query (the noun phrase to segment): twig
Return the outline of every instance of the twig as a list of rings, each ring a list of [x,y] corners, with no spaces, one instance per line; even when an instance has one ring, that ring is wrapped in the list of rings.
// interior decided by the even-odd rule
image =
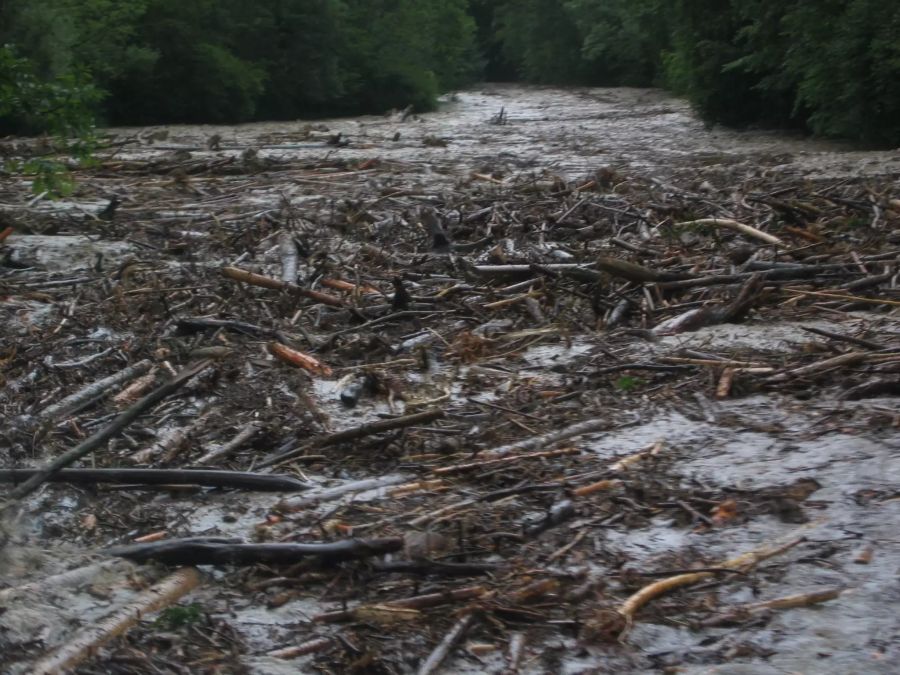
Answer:
[[[581,453],[578,448],[563,448],[561,449],[510,456],[496,457],[484,457],[480,460],[473,463],[459,464],[435,469],[431,472],[435,475],[444,475],[479,469],[498,464],[505,464],[527,459],[548,458]]]
[[[384,603],[383,606],[395,608],[421,609],[439,606],[463,600],[479,598],[487,595],[488,591],[482,586],[469,587],[407,598]],[[367,607],[363,605],[354,609],[323,613],[312,617],[315,622],[333,623],[353,618],[356,612]]]
[[[309,507],[315,506],[323,502],[332,501],[351,493],[383,488],[404,483],[409,480],[408,474],[367,479],[355,481],[300,498],[296,498],[282,501],[276,506],[276,510],[283,513],[297,511]]]
[[[871,350],[876,351],[887,349],[882,345],[866,340],[818,328],[806,326],[801,326],[802,330],[835,340],[846,342]]]
[[[621,636],[628,631],[632,624],[637,611],[652,600],[679,587],[694,584],[712,577],[714,573],[710,572],[695,572],[681,574],[654,582],[639,590],[628,598],[621,604],[616,612],[621,622],[615,626],[615,632]],[[764,546],[721,563],[718,567],[745,572],[759,563],[775,556],[780,555],[806,540],[805,538],[799,538],[780,546]]]
[[[223,276],[230,279],[256,286],[273,290],[282,290],[328,305],[336,307],[344,307],[345,303],[338,298],[321,292],[309,290],[292,283],[288,283],[279,279],[272,278],[235,267],[224,267],[222,271]]]
[[[815,363],[782,372],[767,378],[766,382],[772,384],[785,382],[791,379],[801,378],[813,375],[818,375],[831,370],[858,365],[863,363],[869,358],[870,354],[861,352],[850,352],[845,354],[815,362]]]
[[[872,298],[838,293],[822,292],[805,290],[801,289],[785,288],[784,291],[801,295],[805,295],[832,299],[843,300],[850,302],[858,302],[877,305],[885,304],[893,306],[900,306],[900,301],[885,299],[887,298]]]
[[[471,612],[466,614],[455,623],[421,666],[417,672],[417,675],[430,675],[437,671],[443,661],[447,658],[449,654],[471,625],[474,619],[474,613]]]
[[[753,615],[772,610],[778,610],[791,609],[810,606],[838,598],[846,590],[841,588],[830,588],[808,593],[790,595],[766,601],[738,606],[702,621],[701,625],[708,627],[720,626],[745,620]]]
[[[284,660],[289,660],[302,656],[321,652],[326,650],[335,645],[335,639],[330,637],[323,637],[310,640],[295,646],[282,648],[268,652],[268,656]]]
[[[730,219],[710,218],[696,219],[698,220],[684,221],[676,224],[675,227],[702,226],[709,225],[726,228],[757,239],[765,243],[780,246],[784,245],[782,240],[775,236],[768,234],[748,225]]]
[[[610,421],[603,419],[590,419],[570,425],[561,429],[536,436],[485,451],[481,456],[496,458],[505,456],[517,451],[537,450],[548,445],[582,435],[608,429],[610,425]]]
[[[239,449],[259,432],[261,428],[258,424],[250,423],[238,432],[232,439],[218,447],[214,448],[198,459],[196,460],[195,464],[200,465],[209,464],[215,461],[226,458]]]
[[[445,415],[443,410],[434,409],[411,415],[383,420],[364,424],[327,435],[313,441],[310,447],[319,448],[326,447],[387,431],[428,423],[441,418]],[[282,464],[297,456],[304,454],[309,449],[305,447],[295,449],[268,459],[260,464],[261,468]]]

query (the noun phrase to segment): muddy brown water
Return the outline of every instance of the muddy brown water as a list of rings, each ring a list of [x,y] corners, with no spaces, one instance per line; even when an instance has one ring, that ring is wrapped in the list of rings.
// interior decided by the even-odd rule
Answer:
[[[638,621],[621,645],[586,645],[567,630],[543,632],[528,647],[521,673],[658,672],[726,675],[896,673],[900,668],[900,438],[896,397],[847,402],[826,394],[802,401],[794,393],[771,391],[719,401],[703,396],[667,400],[623,392],[617,428],[578,439],[580,449],[606,463],[662,440],[671,483],[746,494],[811,478],[820,485],[804,506],[804,523],[776,509],[735,526],[711,530],[676,527],[670,510],[659,510],[640,527],[604,527],[590,533],[592,546],[615,552],[630,569],[658,570],[676,567],[674,561],[723,560],[766,543],[801,534],[808,540],[797,552],[767,564],[746,583],[724,583],[696,591],[727,607],[835,586],[846,590],[836,599],[817,606],[775,612],[768,620],[712,629],[666,620]],[[704,126],[683,102],[656,90],[616,89],[567,90],[491,85],[457,93],[436,112],[402,122],[395,116],[320,121],[327,131],[308,133],[308,122],[251,124],[232,127],[169,126],[165,140],[117,151],[113,160],[150,162],[184,149],[197,158],[238,157],[245,148],[257,148],[259,157],[288,161],[340,158],[352,163],[376,157],[394,167],[391,176],[373,173],[366,188],[382,195],[399,186],[425,203],[476,172],[501,180],[529,174],[574,181],[603,167],[699,191],[747,177],[769,175],[833,179],[900,176],[900,152],[864,152],[839,144],[761,132],[738,132]],[[11,527],[14,540],[0,551],[0,585],[21,591],[0,592],[0,642],[11,656],[0,656],[3,671],[25,673],[37,654],[63,642],[78,625],[97,620],[129,594],[127,563],[110,564],[86,580],[42,582],[46,577],[99,560],[96,549],[143,535],[138,503],[131,514],[110,513],[103,494],[51,486],[32,496]],[[416,393],[405,402],[371,401],[350,413],[338,402],[339,377],[315,381],[308,390],[337,431],[392,412],[414,411],[416,399],[464,403],[471,381],[486,383],[480,401],[498,401],[509,382],[540,382],[545,388],[574,386],[561,373],[595,356],[603,336],[589,333],[531,347],[500,377],[488,367],[435,365],[431,371],[410,376]],[[237,660],[251,673],[313,672],[313,656],[283,662],[266,653],[326,633],[310,629],[310,616],[337,607],[317,593],[300,594],[277,608],[237,589],[221,570],[209,570],[210,581],[188,598],[234,629],[243,641]],[[631,358],[650,358],[686,349],[709,352],[724,349],[767,355],[796,352],[809,337],[800,324],[843,333],[869,332],[888,344],[900,338],[900,316],[895,313],[804,314],[804,320],[722,325],[629,346]],[[186,238],[205,239],[208,224],[236,211],[260,215],[276,211],[273,200],[285,198],[298,209],[322,207],[340,193],[340,182],[323,177],[280,181],[276,174],[263,185],[236,176],[179,203],[159,198],[152,207]],[[147,497],[147,507],[165,513],[165,528],[182,536],[217,534],[250,539],[278,499],[268,494],[208,494]],[[113,266],[141,251],[128,237],[111,240],[67,234],[13,235],[9,243],[23,259],[50,272],[88,273],[97,252]],[[36,299],[4,299],[5,336],[21,336],[58,318]],[[99,181],[94,190],[70,200],[33,205],[36,213],[95,212],[123,184]],[[477,659],[460,649],[444,667],[447,673],[503,672],[502,639],[495,650]],[[89,513],[121,522],[117,532],[99,540],[77,534]],[[326,489],[361,476],[311,470],[304,477]],[[376,509],[386,492],[374,489],[347,498]],[[317,134],[340,132],[351,141],[347,148],[324,147]],[[257,260],[273,265],[278,258],[270,242],[257,251]],[[614,571],[581,558],[589,573],[604,576]],[[24,379],[9,383],[6,400],[29,387]],[[207,150],[205,139],[215,132],[222,137],[220,151]],[[502,108],[509,117],[505,126],[488,123]],[[146,210],[147,205],[125,200],[123,212]],[[121,138],[148,133],[142,129],[115,129]],[[337,504],[317,506],[315,515],[327,518]],[[237,262],[228,258],[196,262],[203,267]],[[351,195],[361,190],[358,177],[345,188]],[[94,326],[97,341],[107,339],[104,326]],[[396,469],[397,481],[408,478],[402,466]],[[329,195],[313,191],[317,180]]]

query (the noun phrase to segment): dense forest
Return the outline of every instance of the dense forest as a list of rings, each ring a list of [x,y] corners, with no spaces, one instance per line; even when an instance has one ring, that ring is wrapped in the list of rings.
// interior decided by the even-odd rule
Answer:
[[[687,97],[706,120],[728,124],[786,127],[887,146],[900,145],[900,4],[878,0],[512,0],[174,0],[5,0],[0,7],[0,132],[75,131],[95,118],[104,123],[231,122],[373,112],[411,105],[420,110],[432,107],[440,93],[483,79],[561,84],[662,86]]]

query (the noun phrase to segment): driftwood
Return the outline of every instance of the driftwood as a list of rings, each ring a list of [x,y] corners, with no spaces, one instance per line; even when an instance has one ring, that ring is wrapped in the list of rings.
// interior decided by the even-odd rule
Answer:
[[[741,288],[738,294],[732,301],[725,304],[695,309],[661,323],[653,330],[656,335],[667,335],[698,330],[703,327],[741,320],[749,312],[762,290],[763,282],[760,273],[755,273]]]
[[[297,492],[309,489],[309,484],[288,475],[268,474],[218,470],[162,469],[63,469],[45,479],[49,482],[78,484],[82,485],[104,483],[146,485],[200,485],[208,487],[231,488],[260,491]],[[19,483],[33,477],[39,469],[13,469],[0,471],[0,483]]]
[[[417,675],[430,675],[436,672],[455,646],[464,635],[471,625],[475,617],[474,613],[471,612],[466,614],[455,623],[417,671]]]
[[[705,627],[721,626],[743,622],[766,612],[812,606],[838,598],[846,590],[841,588],[828,588],[822,590],[780,597],[765,601],[733,607],[710,618],[702,621],[701,625]]]
[[[713,218],[703,218],[699,219],[677,223],[675,227],[704,226],[710,226],[726,228],[759,240],[765,243],[779,246],[783,246],[783,241],[776,236],[765,233],[758,229],[731,219]]]
[[[320,503],[339,499],[349,494],[398,485],[408,481],[410,477],[405,474],[385,477],[366,479],[347,483],[298,498],[285,499],[276,506],[277,511],[286,513],[316,506]]]
[[[136,544],[110,548],[103,551],[108,555],[125,558],[139,563],[152,562],[174,565],[252,565],[260,563],[273,564],[290,564],[313,558],[323,563],[330,563],[376,556],[398,551],[403,548],[403,538],[359,539],[348,539],[331,543],[305,544],[292,543],[248,544],[235,540],[212,538],[182,538],[144,544]]]
[[[113,387],[133,379],[148,372],[154,364],[149,360],[142,360],[112,375],[92,383],[65,398],[57,403],[47,407],[40,413],[39,417],[42,423],[46,424],[66,416],[75,410],[98,397],[104,395]]]
[[[175,572],[165,579],[144,592],[135,600],[118,609],[94,626],[83,629],[77,633],[62,646],[36,663],[30,672],[36,675],[54,675],[70,671],[83,661],[95,655],[99,647],[112,639],[125,633],[146,615],[166,607],[170,605],[197,586],[200,582],[200,576],[197,570],[192,568],[185,568]]]
[[[445,415],[443,410],[435,409],[402,417],[392,418],[369,423],[323,436],[313,441],[309,447],[318,448],[328,447],[367,436],[393,430],[431,422],[441,418]],[[307,451],[308,447],[295,449],[269,458],[258,464],[261,468],[285,463],[298,456],[302,455]]]
[[[487,589],[481,586],[468,587],[423,595],[386,602],[381,606],[402,609],[422,609],[440,606],[456,602],[486,597],[490,594]],[[364,610],[367,606],[363,605],[354,609],[329,612],[317,615],[312,619],[317,622],[332,623],[353,619],[360,610]]]
[[[346,304],[341,300],[331,295],[303,288],[295,284],[258,274],[234,267],[224,267],[221,274],[230,279],[252,285],[273,290],[285,291],[320,303],[336,307],[342,307]]]
[[[122,413],[111,423],[91,436],[74,448],[66,452],[42,469],[38,469],[27,479],[11,491],[9,499],[18,500],[28,495],[57,472],[85,456],[125,429],[142,414],[184,385],[188,381],[210,365],[210,361],[203,361],[181,371],[178,375],[138,401]]]
[[[594,624],[587,626],[588,632],[595,636],[602,635],[620,638],[631,628],[636,614],[642,607],[654,599],[677,588],[698,583],[712,578],[716,572],[706,571],[698,571],[679,574],[649,584],[627,598],[617,609],[612,618],[601,612],[602,621],[600,625]],[[786,552],[807,540],[802,537],[777,546],[764,546],[721,563],[716,568],[739,571],[745,573],[761,562]]]
[[[219,461],[229,456],[238,450],[260,432],[260,426],[251,422],[238,432],[235,436],[225,443],[220,446],[214,448],[195,461],[196,465],[204,465]]]
[[[658,271],[633,263],[615,258],[602,257],[597,259],[597,267],[613,276],[637,283],[664,282],[680,281],[692,278],[696,275],[674,273]]]

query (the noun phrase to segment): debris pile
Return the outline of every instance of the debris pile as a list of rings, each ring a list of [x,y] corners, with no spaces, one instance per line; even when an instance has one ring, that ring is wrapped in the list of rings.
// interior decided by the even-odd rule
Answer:
[[[701,424],[729,425],[728,403],[759,400],[877,402],[858,414],[888,434],[897,412],[877,400],[900,393],[899,197],[895,176],[833,178],[729,167],[676,167],[665,177],[609,165],[575,177],[544,170],[502,171],[382,158],[373,135],[361,140],[304,131],[273,145],[307,147],[302,157],[280,157],[254,147],[230,148],[224,133],[194,147],[129,159],[116,148],[95,168],[78,172],[79,192],[69,208],[22,204],[21,185],[5,185],[0,276],[2,412],[0,479],[9,485],[7,510],[38,524],[28,533],[7,524],[6,548],[29,543],[150,564],[133,573],[164,588],[153,611],[184,597],[183,617],[175,606],[108,643],[126,628],[95,627],[29,644],[0,634],[0,648],[18,663],[78,664],[94,672],[235,672],[237,661],[262,673],[284,659],[326,672],[432,673],[454,662],[448,672],[581,672],[591,664],[630,668],[731,661],[735,646],[656,656],[627,645],[640,626],[741,627],[793,608],[836,600],[842,584],[778,591],[791,560],[819,556],[823,544],[807,541],[820,480],[788,471],[761,487],[704,481],[683,466],[698,448],[644,426],[669,409]],[[404,131],[410,142],[453,151],[453,139]],[[503,109],[490,126],[515,127],[515,112]],[[670,530],[672,546],[636,545]],[[732,539],[731,533],[772,521],[780,525]],[[755,602],[735,589],[763,588]],[[332,154],[333,137],[353,155]],[[134,612],[109,613],[130,623]],[[844,431],[858,418],[833,423]]]

